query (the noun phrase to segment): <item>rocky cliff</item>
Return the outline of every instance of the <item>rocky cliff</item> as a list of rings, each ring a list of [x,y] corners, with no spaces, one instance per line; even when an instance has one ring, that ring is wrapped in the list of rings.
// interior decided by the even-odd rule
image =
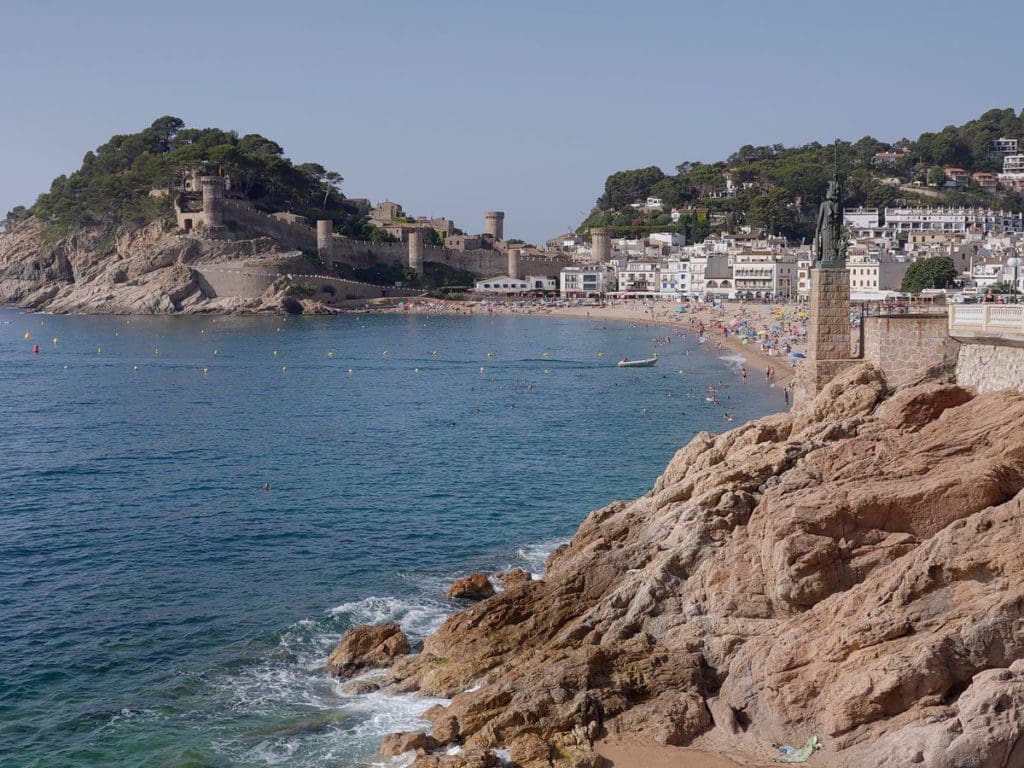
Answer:
[[[217,297],[204,285],[195,267],[228,262],[238,265],[252,259],[269,269],[296,260],[295,255],[281,250],[272,240],[214,241],[185,237],[167,230],[159,220],[139,228],[126,228],[113,235],[101,228],[85,229],[52,243],[47,240],[43,223],[33,216],[0,237],[0,303],[13,303],[36,311],[125,314],[277,312],[287,300],[287,287],[282,281],[269,286],[264,295],[242,299]]]
[[[599,765],[594,742],[626,738],[709,749],[741,757],[746,765],[771,763],[773,742],[801,743],[814,734],[824,745],[812,765],[1006,768],[1024,764],[1024,396],[1010,391],[978,395],[951,384],[923,383],[891,393],[879,371],[864,364],[840,377],[800,410],[759,419],[720,435],[701,433],[679,451],[647,496],[592,512],[567,547],[553,554],[542,581],[522,582],[455,615],[414,655],[402,656],[386,674],[390,687],[452,698],[450,706],[431,709],[432,740],[405,739],[420,746],[416,767],[490,765],[489,749],[505,747],[522,768]]]

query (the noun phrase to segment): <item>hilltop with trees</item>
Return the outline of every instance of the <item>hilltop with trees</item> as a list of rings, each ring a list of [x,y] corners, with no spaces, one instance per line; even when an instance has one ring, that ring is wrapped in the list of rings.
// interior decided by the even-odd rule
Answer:
[[[150,189],[179,187],[186,169],[200,167],[231,176],[234,190],[262,211],[290,210],[311,219],[333,219],[336,231],[355,236],[366,235],[360,212],[340,193],[341,175],[316,163],[293,163],[278,143],[257,134],[244,135],[215,128],[188,128],[180,118],[165,115],[137,134],[116,135],[94,151],[87,152],[78,171],[54,179],[48,192],[41,194],[32,207],[19,206],[8,213],[5,222],[8,228],[33,215],[42,220],[51,239],[61,238],[81,229],[92,228],[115,231],[123,225],[141,225],[160,218],[173,221],[171,197],[150,197]]]
[[[685,161],[676,166],[674,175],[654,166],[614,173],[607,178],[604,190],[589,217],[579,226],[582,233],[593,227],[610,227],[617,236],[639,236],[655,231],[684,231],[691,242],[700,240],[716,228],[752,225],[797,241],[813,237],[815,211],[823,196],[835,162],[845,179],[845,206],[883,207],[905,204],[995,207],[1016,212],[1024,211],[1024,195],[1010,191],[988,192],[972,182],[965,189],[946,189],[944,167],[954,166],[971,173],[1001,171],[1002,156],[991,152],[991,141],[1004,137],[1024,139],[1024,114],[1010,109],[993,109],[961,126],[949,126],[936,133],[923,133],[915,140],[903,139],[889,144],[868,136],[854,142],[844,141],[826,145],[815,142],[798,147],[745,145],[720,163]],[[661,198],[663,208],[647,211],[630,206],[649,197]],[[678,223],[671,220],[671,208],[681,210]]]

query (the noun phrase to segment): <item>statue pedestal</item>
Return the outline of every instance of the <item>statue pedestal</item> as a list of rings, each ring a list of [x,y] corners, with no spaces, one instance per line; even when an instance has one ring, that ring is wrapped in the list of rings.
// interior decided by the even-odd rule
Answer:
[[[808,357],[798,364],[795,402],[813,399],[829,381],[856,362],[851,353],[849,271],[845,268],[811,268],[810,321],[808,329]]]

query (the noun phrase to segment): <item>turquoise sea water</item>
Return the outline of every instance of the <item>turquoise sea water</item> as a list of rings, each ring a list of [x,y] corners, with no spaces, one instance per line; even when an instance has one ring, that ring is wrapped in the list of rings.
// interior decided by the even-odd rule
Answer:
[[[551,548],[569,537],[590,509],[645,493],[673,453],[701,429],[724,431],[723,410],[738,422],[782,407],[782,393],[755,381],[741,386],[730,365],[691,340],[672,339],[656,368],[627,370],[614,367],[620,356],[647,357],[659,329],[570,319],[355,316],[324,318],[112,318],[26,315],[0,308],[0,766],[339,766],[369,764],[382,733],[416,726],[415,716],[433,702],[413,696],[348,696],[324,673],[323,660],[347,626],[397,619],[413,638],[422,638],[456,608],[442,596],[447,582],[470,571],[523,566],[538,572]],[[723,381],[717,409],[705,400],[705,386]]]

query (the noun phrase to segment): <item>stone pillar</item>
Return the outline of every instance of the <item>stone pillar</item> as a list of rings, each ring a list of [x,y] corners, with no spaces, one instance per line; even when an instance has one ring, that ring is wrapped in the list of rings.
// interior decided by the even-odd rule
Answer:
[[[204,223],[208,228],[223,227],[223,207],[224,185],[222,178],[218,176],[201,176],[203,219]]]
[[[849,275],[847,268],[834,269],[812,268],[810,272],[810,321],[808,327],[808,358],[799,364],[797,398],[801,400],[813,398],[837,375],[855,363],[851,353],[850,302]]]
[[[495,240],[503,240],[503,228],[504,212],[498,211],[489,211],[485,213],[485,233],[493,236]]]
[[[508,249],[507,253],[508,267],[508,276],[514,279],[524,279],[521,273],[520,260],[521,253],[520,249]]]
[[[329,219],[327,220],[317,220],[316,226],[317,238],[317,255],[324,266],[330,268],[333,263],[333,221]]]
[[[424,239],[424,235],[422,231],[410,231],[408,235],[408,268],[421,275],[423,274]]]
[[[592,258],[595,264],[605,263],[611,259],[611,233],[609,229],[605,228],[593,228],[590,230],[592,246]]]

